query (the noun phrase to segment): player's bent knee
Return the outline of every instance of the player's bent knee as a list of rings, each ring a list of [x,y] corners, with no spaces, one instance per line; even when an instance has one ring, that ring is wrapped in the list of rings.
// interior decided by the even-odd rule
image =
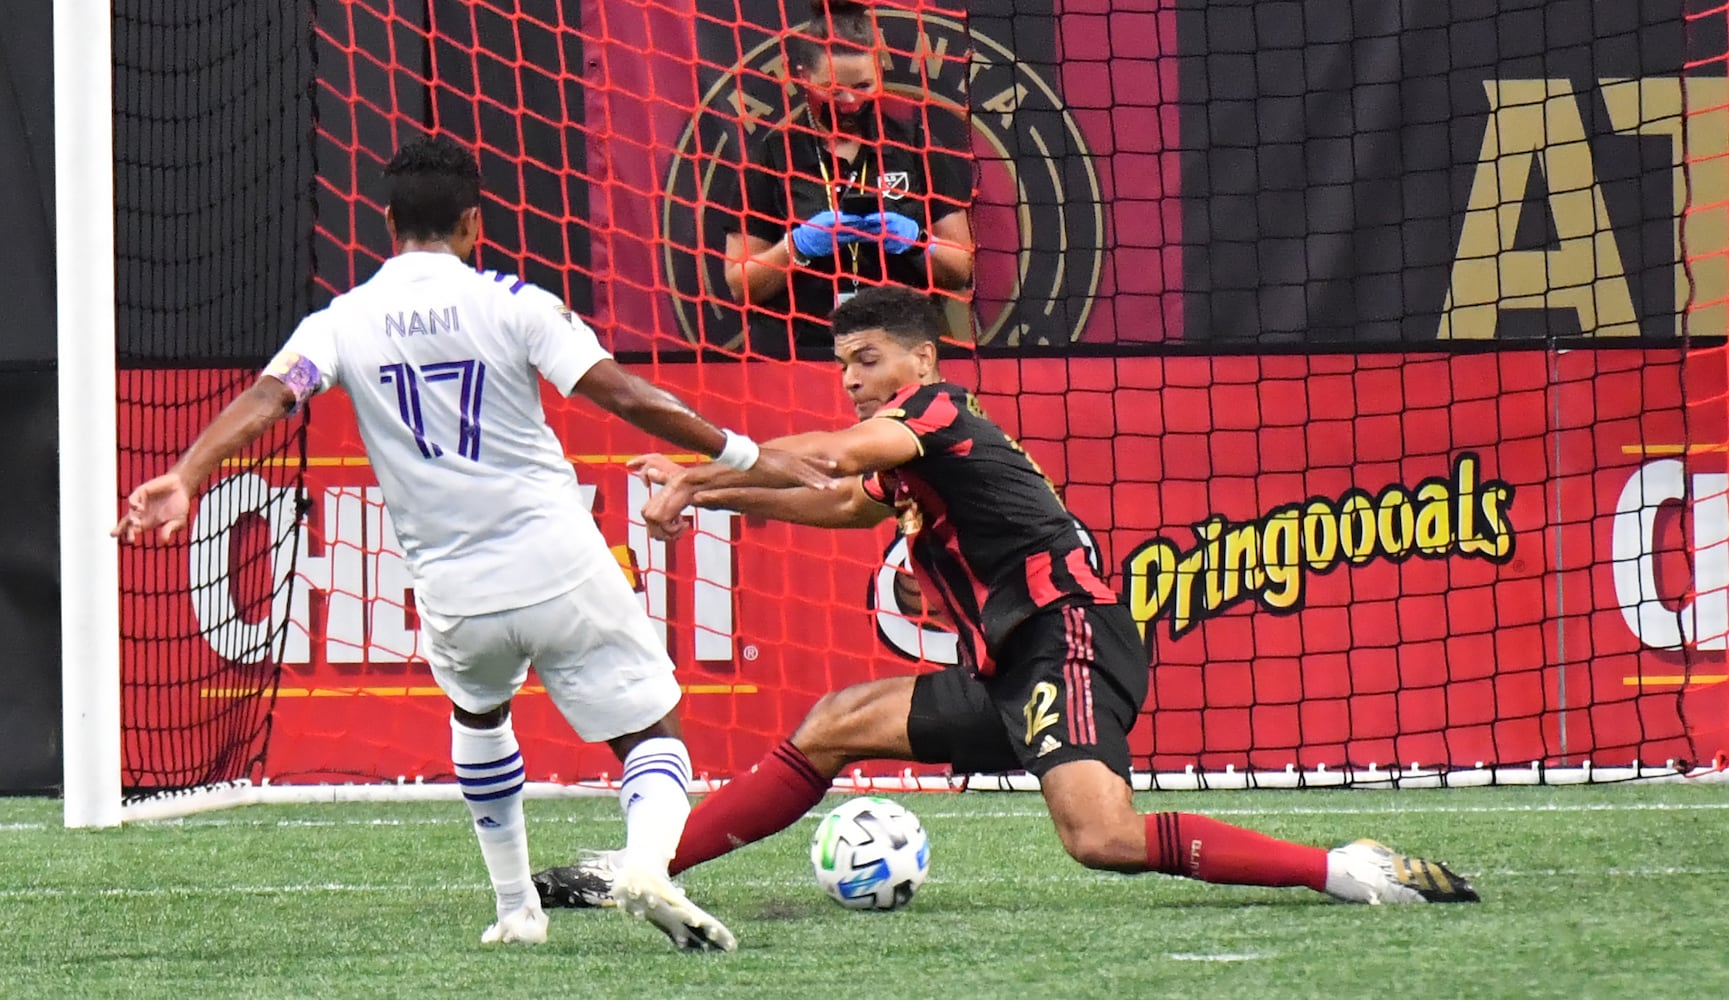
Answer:
[[[841,766],[852,761],[876,757],[904,758],[911,754],[906,742],[907,697],[893,685],[881,681],[860,684],[826,694],[817,701],[793,735],[792,742],[818,766]]]
[[[1100,760],[1082,759],[1059,764],[1041,776],[1041,788],[1060,839],[1071,856],[1088,868],[1128,872],[1146,870],[1146,842],[1145,821],[1133,808],[1131,790],[1125,779]]]
[[[1080,864],[1090,869],[1126,872],[1143,871],[1146,867],[1144,848],[1136,848],[1122,839],[1088,832],[1072,840],[1064,840],[1068,853]]]
[[[1100,823],[1060,824],[1058,828],[1059,836],[1066,851],[1080,864],[1090,869],[1129,872],[1143,871],[1146,867],[1146,857],[1144,835],[1137,835],[1139,831],[1119,830],[1113,824]]]
[[[850,729],[854,728],[861,711],[868,710],[851,688],[826,693],[814,704],[794,733],[794,742],[808,754],[813,751],[826,752],[845,751]]]

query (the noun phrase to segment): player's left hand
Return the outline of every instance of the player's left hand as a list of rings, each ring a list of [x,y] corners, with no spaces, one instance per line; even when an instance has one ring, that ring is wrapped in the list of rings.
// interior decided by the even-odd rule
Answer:
[[[686,530],[687,520],[684,513],[695,490],[689,482],[688,471],[662,453],[649,453],[632,458],[626,465],[627,470],[640,476],[651,488],[651,494],[640,513],[653,538],[665,541],[676,539]],[[670,486],[676,481],[678,486]]]
[[[897,254],[907,253],[919,247],[921,227],[917,221],[901,214],[892,212],[880,212],[864,216],[860,226],[865,230],[879,235],[882,239],[882,245],[887,252]]]
[[[109,534],[128,544],[133,544],[155,531],[160,542],[168,543],[185,529],[189,517],[191,491],[178,473],[169,473],[149,480],[135,489],[128,498],[128,509]]]
[[[686,471],[675,467],[660,489],[654,491],[641,510],[641,515],[651,537],[663,541],[672,541],[682,536],[690,525],[684,513],[696,491]]]

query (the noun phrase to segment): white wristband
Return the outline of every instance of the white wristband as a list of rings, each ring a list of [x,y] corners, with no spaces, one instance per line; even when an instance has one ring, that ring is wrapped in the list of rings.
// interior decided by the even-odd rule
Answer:
[[[717,463],[738,471],[744,471],[753,467],[759,456],[760,450],[758,444],[748,437],[726,430],[725,435],[725,443],[722,450],[714,459]]]

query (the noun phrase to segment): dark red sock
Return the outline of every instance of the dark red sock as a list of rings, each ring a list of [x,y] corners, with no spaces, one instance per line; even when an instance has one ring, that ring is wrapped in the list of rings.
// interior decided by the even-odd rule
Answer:
[[[737,776],[716,791],[708,794],[692,809],[669,870],[673,875],[791,826],[821,799],[830,787],[832,776],[823,776],[789,740],[779,745],[747,773]]]
[[[1148,869],[1211,883],[1268,886],[1305,886],[1320,892],[1326,890],[1327,854],[1325,849],[1278,840],[1260,833],[1196,814],[1166,812],[1146,815]]]

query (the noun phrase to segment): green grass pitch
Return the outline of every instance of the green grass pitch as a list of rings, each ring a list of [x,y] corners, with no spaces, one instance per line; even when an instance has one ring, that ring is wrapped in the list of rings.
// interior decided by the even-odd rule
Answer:
[[[1140,808],[1202,811],[1285,838],[1328,844],[1366,836],[1448,861],[1474,878],[1486,902],[1471,907],[1362,907],[1333,904],[1310,892],[1209,886],[1171,878],[1090,873],[1063,856],[1038,798],[1025,794],[900,795],[932,835],[932,876],[907,910],[886,914],[846,912],[825,898],[811,881],[807,852],[815,815],[782,834],[686,874],[685,887],[739,934],[735,955],[680,955],[654,930],[615,911],[555,913],[547,946],[483,950],[477,937],[491,918],[490,891],[461,804],[255,808],[100,832],[62,830],[57,800],[0,799],[0,979],[5,997],[686,997],[1015,998],[1516,997],[1704,998],[1729,995],[1729,785],[1667,785],[1375,792],[1236,792],[1139,796]],[[527,803],[536,865],[563,863],[577,847],[614,847],[623,833],[615,802],[604,799]]]

